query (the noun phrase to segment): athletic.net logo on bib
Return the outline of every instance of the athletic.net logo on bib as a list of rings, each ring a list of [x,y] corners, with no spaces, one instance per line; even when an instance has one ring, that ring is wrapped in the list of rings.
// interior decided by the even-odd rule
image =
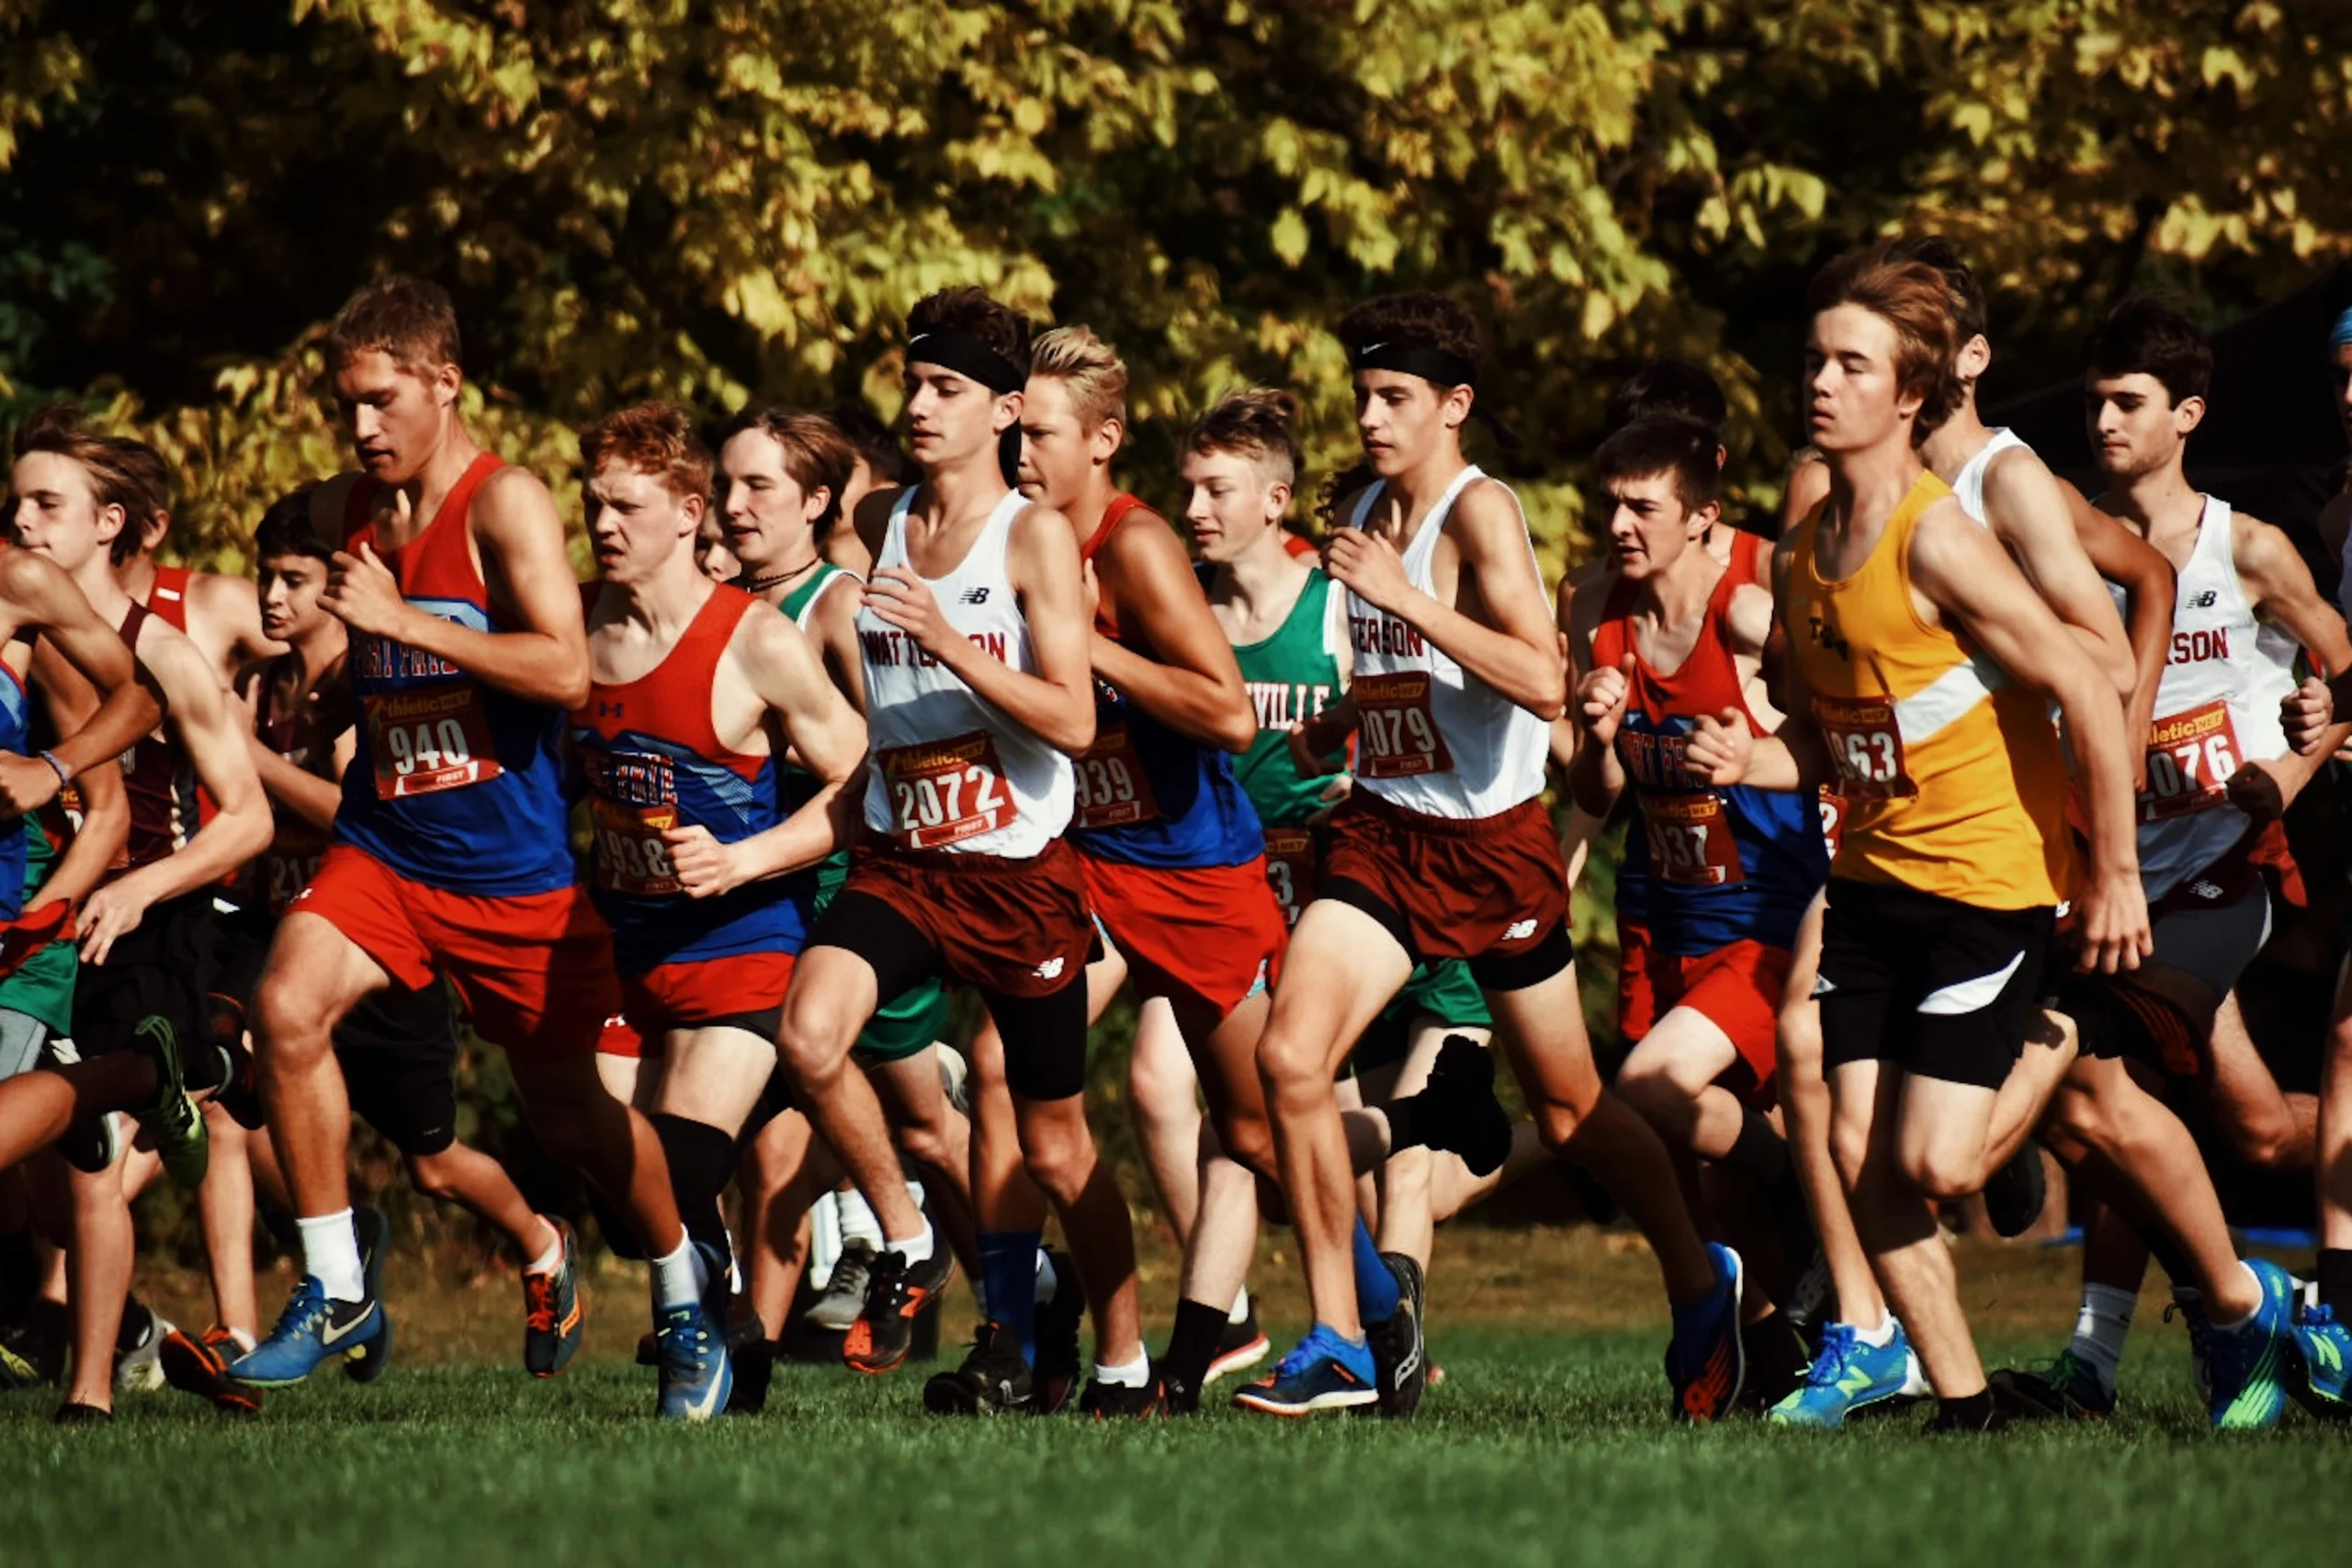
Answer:
[[[944,846],[1004,827],[1017,818],[1017,807],[1004,782],[1002,765],[992,737],[984,731],[973,731],[945,740],[884,750],[876,756],[892,801],[892,838],[902,849],[922,850]]]

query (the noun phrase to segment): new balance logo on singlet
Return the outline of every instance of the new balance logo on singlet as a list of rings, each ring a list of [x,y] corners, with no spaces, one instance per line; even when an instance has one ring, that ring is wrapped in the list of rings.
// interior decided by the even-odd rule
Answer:
[[[968,605],[980,605],[986,604],[989,598],[990,590],[987,585],[967,588],[960,597],[960,603]]]

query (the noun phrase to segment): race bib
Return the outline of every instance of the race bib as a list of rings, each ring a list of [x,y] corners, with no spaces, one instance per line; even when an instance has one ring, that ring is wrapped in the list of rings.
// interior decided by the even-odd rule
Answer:
[[[1815,718],[1829,746],[1840,781],[1839,794],[1849,805],[1917,796],[1917,785],[1905,772],[1904,749],[1893,701],[1889,698],[1845,698],[1816,694],[1812,698]]]
[[[2228,805],[2225,786],[2244,761],[2226,701],[2218,699],[2186,712],[2155,719],[2152,724],[2146,758],[2147,787],[2140,798],[2142,822],[2154,822]]]
[[[1424,671],[1359,675],[1350,690],[1358,708],[1361,742],[1358,772],[1367,778],[1386,779],[1452,771],[1454,763],[1437,727],[1431,706],[1433,677]]]
[[[1820,788],[1818,795],[1818,807],[1823,837],[1829,856],[1834,863],[1842,841],[1842,829],[1846,807],[1844,800],[1826,785]]]
[[[1722,886],[1744,882],[1744,868],[1721,796],[1712,790],[1695,794],[1661,795],[1644,794],[1641,798],[1654,874],[1671,884],[1696,886]]]
[[[884,750],[877,756],[890,800],[893,839],[903,850],[936,849],[1012,824],[1018,814],[991,736],[976,730],[946,740]]]
[[[1074,761],[1075,827],[1091,829],[1127,825],[1158,819],[1160,814],[1138,754],[1125,725],[1119,722],[1099,731],[1095,742]]]
[[[411,692],[368,694],[363,701],[379,797],[391,800],[467,787],[493,779],[503,773],[480,692],[469,680]]]
[[[1305,907],[1314,899],[1316,887],[1316,860],[1311,831],[1302,829],[1264,829],[1264,852],[1269,884],[1287,925],[1295,926]]]
[[[606,891],[630,897],[663,897],[684,891],[661,834],[678,825],[677,807],[628,805],[598,795],[590,796],[590,809],[594,829],[596,886]]]

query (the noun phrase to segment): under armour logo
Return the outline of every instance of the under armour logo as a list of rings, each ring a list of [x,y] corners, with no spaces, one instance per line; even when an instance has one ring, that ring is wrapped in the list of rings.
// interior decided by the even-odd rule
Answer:
[[[2208,589],[2198,593],[2189,600],[2189,607],[2199,609],[2211,608],[2216,604],[2218,598],[2217,591]]]
[[[1505,930],[1501,940],[1508,942],[1524,940],[1534,934],[1538,923],[1536,919],[1531,918],[1514,922]]]
[[[1049,981],[1059,977],[1065,970],[1066,961],[1062,956],[1056,956],[1036,966],[1034,972],[1036,977]]]
[[[990,590],[986,586],[978,586],[965,590],[960,598],[960,604],[967,605],[980,605],[987,603]]]

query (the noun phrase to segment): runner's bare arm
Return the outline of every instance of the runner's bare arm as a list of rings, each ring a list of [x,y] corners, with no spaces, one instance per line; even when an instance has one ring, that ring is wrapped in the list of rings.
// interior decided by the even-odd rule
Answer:
[[[2078,536],[2100,578],[2122,587],[2127,594],[2126,634],[2131,646],[2134,684],[2126,694],[2127,738],[2145,737],[2153,721],[2162,676],[2169,653],[2175,602],[2176,575],[2165,556],[2116,519],[2098,510],[2066,480],[2057,480],[2066,493]],[[2145,748],[2135,746],[2134,787],[2144,787]]]
[[[1487,620],[1481,621],[1414,588],[1406,577],[1401,558],[1386,538],[1358,529],[1339,530],[1326,547],[1326,569],[1364,601],[1403,620],[1473,676],[1546,722],[1563,715],[1567,691],[1566,669],[1541,579],[1532,558],[1523,515],[1505,486],[1482,479],[1463,491],[1445,524],[1459,550],[1463,577],[1474,586]]]
[[[1794,526],[1826,499],[1830,489],[1830,476],[1826,464],[1808,448],[1796,455],[1790,467],[1782,506],[1781,536],[1784,538]]]
[[[60,724],[61,739],[51,750],[75,774],[116,757],[160,720],[161,711],[154,695],[141,684],[134,658],[119,635],[92,610],[78,586],[49,559],[25,549],[0,551],[0,590],[17,635],[33,637],[104,696],[72,730]],[[35,810],[55,797],[62,784],[59,773],[40,758],[0,753],[0,808],[14,817]]]
[[[1736,590],[1726,609],[1728,638],[1747,705],[1758,722],[1770,730],[1778,730],[1782,718],[1763,671],[1776,620],[1771,592],[1758,583],[1747,583]]]
[[[1606,570],[1606,559],[1588,562],[1563,576],[1556,595],[1555,624],[1564,641],[1563,654],[1570,662],[1569,683],[1572,692],[1577,679],[1573,644],[1577,597],[1580,589],[1589,587],[1606,596],[1599,582]],[[1565,713],[1550,723],[1550,760],[1553,765],[1565,770],[1573,762],[1580,733],[1571,713]]]
[[[1596,591],[1573,599],[1568,582],[1564,581],[1560,597],[1571,691],[1568,711],[1553,728],[1569,727],[1577,736],[1565,769],[1572,797],[1579,807],[1595,818],[1607,818],[1625,784],[1622,762],[1612,744],[1629,691],[1627,672],[1621,668],[1600,671],[1593,667],[1592,643],[1603,607],[1603,595]]]
[[[854,707],[862,715],[865,706],[863,659],[858,646],[854,623],[860,597],[854,585],[836,585],[827,590],[811,618],[811,633],[828,673]]]
[[[269,807],[247,755],[246,743],[217,671],[194,643],[169,626],[151,620],[141,630],[139,658],[162,690],[173,734],[187,756],[198,780],[215,803],[216,811],[177,852],[129,873],[92,894],[83,909],[83,954],[90,962],[103,962],[115,939],[137,926],[148,907],[205,887],[244,864],[267,845],[274,829]]]
[[[2278,528],[2240,513],[2233,514],[2233,551],[2236,570],[2256,614],[2279,626],[2306,651],[2314,668],[2333,673],[2352,667],[2352,644],[2342,615],[2321,597],[2306,563],[2287,536]],[[2232,800],[2261,819],[2280,816],[2335,751],[2352,737],[2352,721],[2331,724],[2321,735],[2314,751],[2308,755],[2292,747],[2282,758],[2249,758],[2229,784]]]
[[[1090,649],[1094,672],[1154,718],[1201,745],[1236,753],[1247,750],[1257,736],[1257,717],[1233,651],[1210,612],[1187,554],[1163,519],[1140,508],[1119,525],[1094,559],[1097,572],[1111,575],[1121,621],[1134,626],[1157,660],[1090,629]]]
[[[1922,515],[1912,535],[1912,581],[1956,631],[1973,640],[2015,681],[2058,703],[2088,818],[2089,870],[2075,890],[2084,967],[2106,973],[2135,968],[2151,949],[2146,904],[2138,874],[2136,807],[2130,754],[2120,706],[2098,671],[2073,654],[2078,644],[2001,547],[1951,501],[1939,501]]]
[[[2016,447],[1996,456],[1984,476],[1984,508],[1994,531],[2029,581],[2089,657],[2119,699],[2131,695],[2140,676],[2133,649],[2112,600],[2082,542],[2066,490],[2038,456]]]
[[[721,844],[702,826],[669,829],[662,835],[681,883],[692,897],[716,897],[750,882],[809,867],[853,840],[862,807],[867,747],[865,722],[824,672],[815,644],[785,616],[754,614],[741,620],[727,649],[727,673],[750,687],[801,765],[816,776],[820,787],[775,827],[730,844]]]
[[[223,670],[234,670],[252,661],[284,653],[284,645],[270,640],[263,630],[256,583],[249,577],[207,572],[196,574],[189,585],[188,624],[206,651],[221,660]]]
[[[978,695],[1057,750],[1075,756],[1093,740],[1095,715],[1080,557],[1066,518],[1052,509],[1031,504],[1012,521],[1007,570],[1026,620],[1037,673],[1021,672],[969,642],[945,620],[927,583],[905,568],[880,568],[867,587],[865,604],[885,621],[905,632]]]
[[[1743,719],[1704,716],[1695,721],[1686,747],[1685,763],[1721,788],[1740,784],[1766,789],[1812,792],[1836,782],[1835,765],[1814,715],[1810,694],[1792,657],[1779,659],[1779,690],[1771,694],[1782,716],[1776,730],[1769,736],[1754,736]],[[1774,610],[1763,647],[1785,646],[1791,638],[1781,606],[1786,605],[1787,578],[1793,554],[1792,543],[1785,536],[1775,550],[1772,564]]]
[[[112,756],[76,774],[75,787],[81,801],[82,818],[66,850],[28,908],[63,898],[78,905],[97,885],[127,842],[130,814],[118,761]],[[99,695],[91,682],[44,640],[35,643],[30,667],[32,689],[41,696],[53,729],[64,734],[85,725],[99,707]]]
[[[334,777],[322,777],[268,747],[245,721],[251,717],[253,707],[250,694],[254,683],[266,679],[266,667],[258,665],[241,672],[238,689],[241,698],[235,712],[246,732],[248,756],[266,795],[312,826],[331,830],[341,798],[340,778],[356,749],[356,727],[346,727],[334,739]]]
[[[391,639],[446,660],[478,680],[523,699],[569,711],[586,701],[590,682],[581,595],[564,545],[561,525],[545,488],[525,470],[509,467],[485,482],[474,499],[471,519],[485,583],[514,613],[520,629],[503,632],[476,631],[406,603],[390,570],[364,543],[358,555],[337,552],[321,604],[356,630]],[[408,505],[404,491],[396,504]]]

